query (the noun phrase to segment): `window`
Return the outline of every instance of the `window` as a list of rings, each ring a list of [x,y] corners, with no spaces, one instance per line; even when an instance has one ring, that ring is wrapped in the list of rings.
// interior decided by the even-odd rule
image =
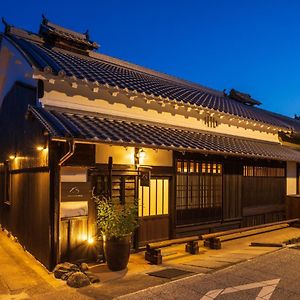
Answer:
[[[273,167],[255,166],[244,166],[243,169],[243,176],[248,177],[285,177],[285,168],[281,167]]]
[[[218,163],[204,162],[191,161],[183,160],[178,160],[177,163],[177,173],[204,173],[209,174],[213,173],[216,174],[221,174],[222,172],[222,164]]]
[[[207,162],[192,160],[178,160],[176,170],[177,170],[176,183],[176,199],[177,221],[180,224],[185,224],[193,222],[199,223],[197,222],[206,221],[212,219],[217,219],[221,217],[222,197],[222,164],[215,162]]]
[[[150,187],[143,186],[139,186],[139,216],[142,217],[151,216],[164,215],[168,214],[169,186],[169,179],[152,178],[150,181]]]
[[[120,204],[131,204],[135,203],[136,197],[136,182],[134,176],[126,175],[113,175],[111,185],[111,197],[113,202]],[[109,176],[101,175],[96,177],[97,179],[94,193],[103,195],[108,196],[110,195],[110,189]]]
[[[212,128],[216,128],[218,125],[218,123],[216,119],[212,116],[206,115],[208,116],[205,116],[204,120],[204,124],[208,127]]]

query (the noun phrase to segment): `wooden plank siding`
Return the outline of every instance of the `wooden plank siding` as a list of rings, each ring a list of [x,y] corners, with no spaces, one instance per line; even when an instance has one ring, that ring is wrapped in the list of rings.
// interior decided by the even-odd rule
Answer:
[[[0,143],[1,147],[0,156],[0,162],[6,161],[11,154],[25,159],[19,160],[20,169],[46,166],[44,161],[42,165],[36,146],[46,146],[47,140],[47,136],[44,135],[44,130],[40,123],[29,116],[27,114],[28,105],[36,105],[36,88],[27,85],[17,81],[4,98],[0,111]],[[12,166],[13,169],[16,169],[16,166]]]
[[[243,189],[242,191],[243,207],[248,207],[270,205],[283,204],[286,192],[286,178],[277,177],[243,177]]]
[[[223,221],[230,221],[242,218],[242,164],[237,162],[225,162],[223,166]]]
[[[300,192],[300,164],[297,164],[297,193],[299,196]]]
[[[87,259],[89,258],[89,252],[90,248],[89,248],[86,240],[88,231],[88,216],[78,217],[66,218],[61,220],[60,227],[60,231],[61,241],[60,239],[61,247],[61,256],[60,260],[64,262],[65,261],[70,261],[74,262]]]
[[[36,97],[37,93],[36,88],[17,81],[4,98],[0,112],[0,143],[1,147],[0,158],[0,162],[7,162],[8,167],[5,173],[1,173],[1,186],[2,193],[0,204],[0,222],[2,226],[18,238],[19,242],[42,263],[48,268],[51,268],[50,239],[52,235],[50,227],[50,189],[48,159],[48,154],[46,150],[41,156],[42,151],[37,151],[37,146],[47,146],[48,138],[44,133],[44,129],[39,123],[27,114],[28,105],[36,105]],[[8,159],[10,155],[16,155],[18,159],[10,160]]]
[[[169,219],[169,215],[159,215],[161,216],[150,217],[152,216],[140,218],[139,219],[138,237],[139,239],[139,247],[144,246],[149,242],[166,240],[170,238],[169,231],[169,225],[170,221]]]
[[[95,145],[91,144],[76,144],[75,146],[75,150],[74,155],[69,158],[65,163],[64,165],[67,166],[94,166],[95,164]],[[67,148],[67,144],[65,143],[62,145],[66,146],[61,148],[61,150],[60,157],[61,157],[65,154],[68,149]]]
[[[49,268],[50,256],[49,216],[50,214],[49,207],[50,203],[49,194],[49,172],[41,172],[31,173],[27,172],[25,173],[11,174],[11,181],[12,187],[10,197],[10,205],[6,204],[2,204],[3,213],[7,216],[1,220],[3,224],[13,235],[17,237],[21,244],[40,261]]]
[[[243,176],[242,183],[242,195],[243,217],[243,226],[250,226],[279,221],[285,219],[285,205],[284,207],[286,192],[286,177],[265,177],[261,176],[257,177],[251,177]]]

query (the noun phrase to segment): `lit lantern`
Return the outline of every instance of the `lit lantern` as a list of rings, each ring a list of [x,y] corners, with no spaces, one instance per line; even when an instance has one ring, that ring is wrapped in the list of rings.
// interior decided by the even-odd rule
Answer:
[[[139,152],[139,156],[140,162],[140,164],[142,160],[143,162],[146,156],[146,153],[142,148]]]
[[[137,167],[138,167],[143,164],[146,156],[146,152],[142,149],[137,149],[136,147],[135,152],[135,163]]]

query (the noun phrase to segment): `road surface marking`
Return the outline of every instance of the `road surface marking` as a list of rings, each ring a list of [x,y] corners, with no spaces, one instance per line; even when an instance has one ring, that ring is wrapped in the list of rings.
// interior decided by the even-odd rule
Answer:
[[[248,290],[261,287],[262,288],[257,296],[255,300],[268,300],[270,299],[280,280],[281,279],[276,279],[272,280],[257,282],[231,287],[226,288],[224,289],[220,289],[212,290],[206,293],[200,300],[210,300],[215,299],[220,295],[234,293],[246,290]]]

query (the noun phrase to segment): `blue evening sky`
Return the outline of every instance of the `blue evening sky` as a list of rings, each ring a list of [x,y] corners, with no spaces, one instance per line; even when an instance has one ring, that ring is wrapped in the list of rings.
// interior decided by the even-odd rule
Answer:
[[[296,0],[183,0],[128,0],[84,1],[30,0],[16,1],[2,0],[0,11],[9,23],[36,32],[40,23],[42,12],[51,21],[71,29],[82,32],[89,28],[91,38],[101,44],[100,52],[211,87],[220,90],[234,88],[252,95],[252,97],[263,102],[263,108],[291,116],[300,113],[300,1]]]

